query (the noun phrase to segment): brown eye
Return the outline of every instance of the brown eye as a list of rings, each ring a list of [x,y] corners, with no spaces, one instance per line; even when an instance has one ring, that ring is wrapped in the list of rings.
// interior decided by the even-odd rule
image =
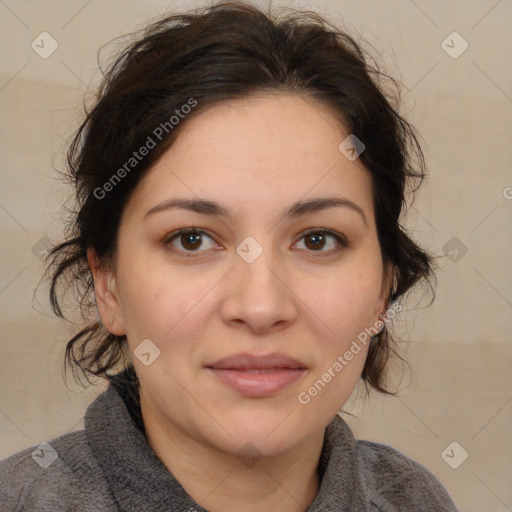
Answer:
[[[187,250],[194,250],[200,247],[202,242],[201,237],[202,235],[198,233],[194,233],[190,232],[191,233],[185,233],[180,235],[180,241],[183,247]]]
[[[306,245],[307,247],[312,250],[321,249],[325,246],[326,238],[325,234],[321,233],[313,233],[306,236],[305,235]]]
[[[305,239],[305,245],[309,252],[330,253],[340,249],[340,247],[348,247],[348,243],[345,237],[337,233],[330,230],[318,229],[316,230],[312,230],[303,235],[302,239]],[[325,251],[323,250],[326,246],[329,248]],[[334,240],[334,241],[329,244],[329,240]]]
[[[179,252],[184,252],[188,257],[189,253],[199,253],[211,248],[216,245],[212,238],[205,232],[201,230],[191,229],[182,229],[167,238],[164,243],[166,246],[170,245]],[[205,239],[210,240],[210,244],[205,246]]]

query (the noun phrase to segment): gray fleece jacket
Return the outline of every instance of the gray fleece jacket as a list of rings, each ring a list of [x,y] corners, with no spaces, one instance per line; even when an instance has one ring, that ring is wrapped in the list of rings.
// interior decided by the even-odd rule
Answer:
[[[96,398],[86,411],[83,430],[72,432],[14,454],[0,462],[0,512],[120,512],[208,512],[191,498],[152,450],[146,440],[137,400],[127,379],[113,379],[106,391]],[[455,505],[442,485],[426,468],[387,445],[355,439],[347,424],[338,414],[326,429],[323,448],[318,467],[321,483],[317,496],[306,512],[424,512],[457,512]]]

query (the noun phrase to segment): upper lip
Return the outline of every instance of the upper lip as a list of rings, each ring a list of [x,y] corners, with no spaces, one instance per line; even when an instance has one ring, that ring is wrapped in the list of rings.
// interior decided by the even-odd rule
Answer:
[[[280,368],[285,369],[305,369],[306,367],[303,363],[296,359],[281,353],[276,353],[260,356],[253,355],[246,353],[239,353],[221,359],[213,363],[207,365],[208,368],[219,369],[226,369],[247,370],[254,369],[261,370],[276,369]]]

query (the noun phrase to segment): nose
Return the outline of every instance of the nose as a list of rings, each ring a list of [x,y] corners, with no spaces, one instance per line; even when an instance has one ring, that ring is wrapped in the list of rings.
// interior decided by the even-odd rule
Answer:
[[[234,266],[227,276],[228,281],[226,285],[227,292],[222,305],[221,314],[224,322],[233,325],[244,326],[252,332],[257,333],[273,332],[284,328],[292,323],[297,316],[296,297],[283,266],[278,264],[278,259],[274,258],[271,250],[264,250],[258,258],[250,264],[237,255],[235,261]]]

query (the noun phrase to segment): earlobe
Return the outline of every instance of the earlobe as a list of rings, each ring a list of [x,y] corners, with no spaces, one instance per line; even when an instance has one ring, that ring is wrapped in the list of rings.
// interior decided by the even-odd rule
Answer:
[[[125,335],[122,319],[122,314],[119,299],[117,294],[116,279],[114,270],[101,264],[99,259],[94,249],[90,247],[87,251],[87,261],[93,277],[96,302],[99,314],[103,324],[107,330],[116,335]]]

